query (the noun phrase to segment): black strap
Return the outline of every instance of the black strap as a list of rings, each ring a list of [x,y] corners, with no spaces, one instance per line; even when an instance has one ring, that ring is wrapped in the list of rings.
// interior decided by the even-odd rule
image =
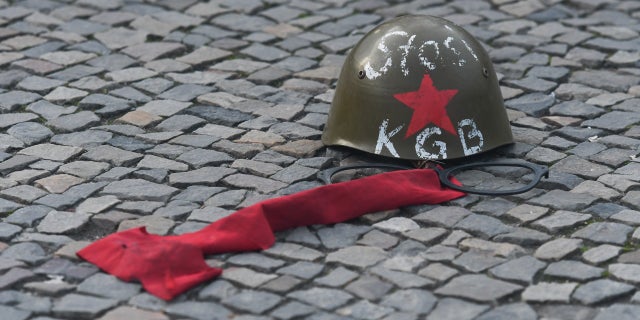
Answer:
[[[548,167],[520,160],[503,160],[492,162],[478,162],[459,165],[443,169],[439,166],[435,166],[431,168],[437,172],[440,182],[449,188],[467,193],[486,195],[510,195],[523,193],[532,189],[536,186],[543,177],[548,178],[549,174]],[[461,186],[456,184],[450,180],[457,172],[461,170],[489,166],[522,167],[530,170],[534,173],[534,177],[529,184],[522,187],[509,190],[480,190],[469,187]],[[378,163],[367,163],[365,164],[356,164],[327,169],[319,174],[318,178],[326,184],[332,184],[331,178],[339,172],[347,170],[366,168],[376,168],[400,170],[415,169],[409,166],[392,164]]]

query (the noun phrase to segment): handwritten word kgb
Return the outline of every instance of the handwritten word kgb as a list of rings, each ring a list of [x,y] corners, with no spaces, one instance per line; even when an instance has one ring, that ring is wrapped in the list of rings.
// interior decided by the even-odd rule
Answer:
[[[447,144],[443,141],[435,140],[437,136],[442,134],[442,130],[438,127],[427,127],[417,134],[415,139],[415,151],[417,156],[422,159],[428,160],[447,159]],[[458,122],[457,130],[464,155],[471,155],[480,152],[484,144],[484,138],[482,133],[477,127],[476,123],[471,119],[463,119]],[[383,147],[387,149],[392,156],[396,157],[400,157],[395,147],[392,138],[404,127],[404,123],[389,131],[388,130],[389,119],[384,119],[379,127],[377,143],[375,149],[375,154],[381,154]],[[425,148],[426,144],[431,141],[430,138],[434,138],[435,141],[432,142],[430,147]],[[436,150],[435,154],[426,150],[427,149]]]

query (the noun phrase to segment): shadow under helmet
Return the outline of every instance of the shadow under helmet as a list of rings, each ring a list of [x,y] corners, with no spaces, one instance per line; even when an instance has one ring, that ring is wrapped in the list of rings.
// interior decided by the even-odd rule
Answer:
[[[514,141],[498,82],[489,56],[477,40],[462,28],[447,20],[432,16],[410,15],[396,18],[379,25],[365,35],[349,53],[342,68],[322,140],[327,145],[341,145],[380,155],[411,160],[436,160],[460,158],[495,148]]]

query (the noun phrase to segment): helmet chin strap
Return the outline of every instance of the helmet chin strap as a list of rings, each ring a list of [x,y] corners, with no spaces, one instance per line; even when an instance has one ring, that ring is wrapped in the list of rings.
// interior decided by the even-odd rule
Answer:
[[[549,178],[549,171],[548,167],[520,160],[506,160],[490,162],[475,162],[443,168],[443,162],[423,160],[413,162],[414,167],[406,165],[402,165],[382,163],[369,163],[349,165],[345,166],[328,169],[318,174],[318,178],[326,184],[331,184],[333,176],[342,171],[366,168],[374,168],[398,170],[404,170],[417,168],[422,169],[433,169],[437,174],[441,184],[451,189],[474,194],[499,196],[504,195],[510,195],[524,193],[534,188],[540,181],[542,177]],[[534,176],[530,183],[522,187],[508,190],[489,190],[475,189],[471,187],[466,187],[460,184],[454,177],[455,173],[467,169],[486,167],[497,167],[495,166],[508,167],[521,167],[531,170]]]

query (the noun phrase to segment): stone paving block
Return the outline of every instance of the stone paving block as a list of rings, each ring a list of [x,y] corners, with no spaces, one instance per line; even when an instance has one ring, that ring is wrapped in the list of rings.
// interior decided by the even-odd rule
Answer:
[[[587,180],[583,182],[570,191],[570,192],[591,194],[592,195],[605,200],[610,200],[619,197],[620,193],[613,189],[609,188],[605,186],[601,183],[594,181]]]
[[[638,277],[637,273],[640,268],[637,267],[639,266],[635,264],[619,263],[609,265],[608,269],[611,274],[616,278],[629,282],[636,283],[640,281],[640,277]]]
[[[27,185],[20,185],[18,186],[9,188],[1,191],[0,194],[12,200],[20,202],[31,202],[47,194],[48,193],[38,188]]]
[[[123,149],[127,151],[138,152],[146,150],[152,148],[154,145],[150,143],[155,141],[143,141],[148,137],[148,136],[137,133],[135,137],[121,136],[114,136],[105,142],[110,145],[114,147]],[[174,136],[171,133],[170,136]],[[153,140],[151,139],[146,139],[147,140]]]
[[[285,274],[297,277],[303,279],[310,279],[319,274],[324,268],[324,266],[320,264],[309,262],[304,261],[300,261],[288,266],[280,268],[276,272],[281,274]]]
[[[225,139],[231,139],[237,137],[245,131],[243,130],[234,128],[220,125],[212,124],[208,124],[203,127],[193,132],[197,134],[209,135]]]
[[[82,155],[82,158],[87,159],[93,161],[103,162],[104,161],[111,163],[116,166],[128,165],[142,158],[144,156],[141,154],[124,150],[115,147],[104,145],[102,145],[95,148],[92,148]]]
[[[407,272],[392,270],[382,266],[380,267],[376,267],[371,270],[373,274],[377,275],[403,289],[409,288],[430,287],[435,283],[429,279]]]
[[[520,281],[528,283],[531,283],[538,272],[545,267],[545,263],[538,260],[530,256],[525,256],[512,260],[506,262],[489,270],[490,274],[501,279]]]
[[[169,319],[165,314],[158,312],[149,311],[127,306],[122,306],[111,310],[98,319],[103,320],[115,320],[124,318],[131,317],[142,320],[167,320]]]
[[[213,315],[222,318],[227,318],[231,316],[231,312],[226,308],[217,303],[207,302],[183,301],[166,306],[165,312],[174,317],[184,317],[201,320],[208,319]]]
[[[619,255],[621,248],[617,246],[606,244],[604,244],[599,246],[592,248],[583,253],[583,259],[588,262],[594,264],[599,264],[606,261],[611,259]]]
[[[171,116],[190,106],[192,103],[169,100],[156,100],[147,103],[141,107],[140,106],[137,110],[146,112],[154,115],[161,116]]]
[[[7,319],[16,320],[24,320],[28,319],[31,315],[32,314],[30,311],[22,310],[9,306],[0,306],[0,311]]]
[[[96,57],[96,54],[90,53],[86,53],[79,51],[58,51],[56,52],[52,52],[41,55],[40,58],[60,65],[67,66],[77,64],[91,59]]]
[[[117,300],[99,298],[74,294],[70,294],[63,297],[61,300],[54,304],[53,310],[54,314],[64,317],[75,317],[92,318],[105,311],[113,307],[117,304]]]
[[[339,223],[332,227],[326,227],[319,230],[316,233],[323,246],[330,249],[344,248],[355,244],[359,237],[363,234],[371,230],[371,228],[367,226],[362,226],[343,223]]]
[[[621,250],[640,238],[634,213],[639,210],[637,150],[640,145],[638,126],[637,31],[637,5],[632,1],[573,0],[544,7],[540,1],[471,1],[389,4],[379,1],[320,3],[296,0],[268,4],[258,1],[123,3],[119,1],[80,0],[73,4],[31,1],[5,4],[0,11],[0,65],[8,67],[0,75],[0,126],[6,130],[0,137],[0,210],[4,215],[0,230],[0,270],[53,270],[51,252],[87,236],[73,231],[78,221],[91,233],[146,225],[155,234],[179,234],[196,230],[255,202],[320,186],[314,174],[328,167],[360,160],[361,155],[345,149],[326,149],[320,139],[346,53],[378,22],[413,12],[445,17],[465,27],[487,47],[499,80],[515,138],[515,146],[494,151],[499,157],[522,158],[551,166],[550,175],[531,192],[507,197],[467,196],[444,205],[418,206],[369,214],[355,223],[299,228],[279,234],[275,246],[259,255],[287,264],[275,267],[240,255],[207,260],[214,266],[224,262],[243,266],[227,284],[204,294],[201,287],[169,304],[142,293],[115,305],[83,311],[55,312],[58,304],[99,271],[88,263],[78,263],[73,251],[63,256],[73,264],[61,285],[33,277],[13,282],[4,305],[34,313],[30,317],[118,318],[127,313],[142,318],[210,318],[212,313],[244,319],[281,318],[478,319],[544,318],[607,319],[625,312],[635,318],[627,285],[636,282],[633,266],[640,262],[637,250]],[[404,307],[400,300],[431,295],[471,275],[522,286],[489,305],[472,297],[429,299],[422,310]],[[560,278],[580,282],[571,296],[563,295],[559,303],[520,296],[544,282],[561,288]],[[330,287],[349,296],[327,309],[287,294]],[[91,223],[79,220],[62,227],[73,236],[38,232],[56,225],[46,218],[52,212],[92,214]],[[262,303],[258,297],[267,292],[278,300],[277,304]],[[120,190],[133,181],[144,181],[131,193]],[[600,268],[609,272],[610,278],[592,281]],[[359,268],[361,254],[372,261]],[[262,274],[280,268],[285,275]],[[397,295],[397,302],[387,304],[385,298]],[[420,57],[409,50],[408,60]],[[239,302],[220,302],[235,296]],[[506,297],[524,300],[511,304]],[[333,298],[334,291],[319,296]],[[26,299],[33,293],[43,298]]]
[[[205,206],[222,207],[236,207],[239,203],[243,201],[246,196],[248,192],[245,190],[236,190],[224,191],[224,190],[216,194],[209,198],[204,202]]]
[[[574,282],[561,283],[545,282],[540,282],[540,283],[527,287],[522,294],[522,298],[524,301],[537,302],[541,303],[544,302],[562,302],[566,303],[570,301],[570,296],[578,284]]]
[[[147,155],[142,159],[138,162],[137,167],[147,168],[164,169],[176,171],[184,171],[188,170],[188,165],[183,163],[163,158],[151,155]]]
[[[584,264],[580,262],[570,260],[560,261],[549,264],[545,270],[543,274],[554,277],[567,278],[572,280],[583,281],[589,280],[601,277],[603,273],[604,269],[591,266]]]
[[[189,131],[195,127],[196,127],[206,122],[202,119],[194,116],[188,115],[177,115],[170,117],[158,124],[157,128],[167,131]]]
[[[0,239],[4,241],[7,241],[19,234],[22,230],[22,228],[12,224],[8,223],[0,222]]]
[[[317,309],[308,305],[297,302],[294,301],[286,304],[275,309],[271,314],[272,316],[283,319],[290,319],[299,316],[304,316],[309,315],[313,313],[317,313]]]
[[[505,262],[505,259],[494,256],[484,252],[467,251],[456,258],[452,262],[455,266],[460,267],[468,271],[476,273],[483,271],[501,263]]]
[[[458,222],[455,226],[473,234],[474,233],[478,234],[485,238],[490,238],[500,234],[509,232],[511,229],[510,227],[504,224],[498,219],[482,215],[472,214],[467,216]]]
[[[46,143],[32,146],[24,149],[19,152],[25,155],[37,157],[44,159],[52,160],[57,161],[65,161],[75,156],[83,151],[82,148],[74,147],[62,146]]]
[[[314,282],[324,285],[334,287],[342,286],[343,285],[358,277],[358,274],[343,267],[338,267],[327,274],[321,277],[315,279]]]
[[[582,238],[599,243],[609,243],[621,245],[627,241],[627,236],[633,229],[632,227],[623,224],[610,222],[598,222],[589,225],[575,232],[572,236],[575,237]]]
[[[121,222],[118,227],[117,231],[122,231],[134,228],[145,227],[149,233],[163,235],[167,235],[169,231],[175,224],[173,221],[162,217],[152,216],[145,216],[139,219],[131,220],[126,220]]]
[[[141,288],[140,284],[126,283],[112,276],[101,273],[98,273],[86,279],[77,286],[77,291],[81,293],[86,293],[122,301],[126,300],[137,294]]]
[[[128,82],[132,82],[141,80],[155,76],[158,74],[154,71],[141,67],[132,67],[130,68],[124,69],[110,72],[105,75],[106,79],[119,83]]]
[[[268,310],[272,308],[281,302],[282,298],[277,295],[270,293],[260,291],[246,290],[222,300],[222,304],[228,305],[241,310],[250,312],[254,314],[263,314]]]
[[[63,193],[71,187],[78,184],[84,182],[84,180],[78,177],[66,174],[59,174],[55,175],[49,176],[48,177],[36,180],[35,183],[38,186],[52,193]]]
[[[50,211],[44,218],[37,227],[37,230],[44,233],[59,234],[67,234],[75,232],[84,226],[89,222],[90,215],[84,213],[59,211]]]
[[[533,223],[534,227],[535,226],[541,227],[550,232],[555,232],[562,229],[570,227],[575,226],[590,219],[592,215],[586,214],[581,214],[576,212],[568,211],[561,210],[547,217],[540,219]]]
[[[25,146],[25,144],[20,140],[15,138],[15,137],[5,134],[1,134],[0,137],[0,149],[4,151],[11,148],[21,148]]]
[[[451,298],[445,298],[438,301],[435,309],[425,318],[429,320],[441,319],[445,320],[462,319],[468,320],[473,319],[488,309],[489,309],[489,306],[475,303],[468,302],[463,300]]]
[[[58,117],[62,115],[69,114],[75,112],[77,108],[75,107],[64,107],[56,105],[47,101],[41,100],[40,101],[27,105],[27,110],[31,111],[38,114],[44,118],[50,120]]]
[[[235,255],[226,261],[234,264],[239,265],[250,267],[257,267],[271,270],[282,266],[286,263],[282,260],[270,258],[264,255],[257,253],[246,253],[242,254]]]
[[[353,296],[343,291],[335,289],[316,288],[305,290],[301,290],[290,292],[287,296],[318,307],[327,310],[332,310],[345,304],[351,300]]]
[[[294,164],[279,171],[270,177],[272,179],[291,184],[292,183],[304,180],[308,180],[316,176],[318,170]]]
[[[438,282],[442,282],[447,280],[459,273],[456,269],[448,267],[446,265],[439,263],[431,263],[426,267],[422,269],[418,272],[419,275],[427,277],[431,279],[437,280]]]
[[[153,200],[165,201],[173,195],[177,193],[178,189],[150,182],[140,179],[123,179],[125,180],[110,182],[100,193],[113,195],[122,199],[137,200],[146,200],[155,201]]]
[[[292,157],[307,157],[313,155],[322,147],[321,143],[312,140],[304,139],[300,139],[283,144],[272,147],[272,151],[273,150]]]
[[[625,203],[626,203],[630,204],[632,208],[639,209],[640,209],[640,201],[638,197],[639,195],[640,197],[640,192],[636,191],[629,191],[621,200]]]
[[[179,173],[174,173],[170,174],[169,179],[169,183],[172,185],[191,185],[193,184],[210,185],[214,184],[228,176],[236,172],[234,169],[227,168],[213,167],[203,167],[198,169],[190,171]]]
[[[380,318],[390,313],[394,310],[391,308],[379,306],[370,302],[367,300],[362,300],[350,306],[340,308],[337,312],[338,314],[346,316],[352,316],[358,318]]]
[[[602,279],[589,282],[580,286],[573,294],[573,298],[584,304],[590,305],[602,302],[607,300],[612,299],[629,294],[635,291],[634,286],[627,284],[606,279]]]
[[[601,310],[594,319],[595,320],[621,319],[632,319],[640,315],[640,308],[634,305],[621,303],[617,303]]]
[[[534,254],[534,257],[545,260],[557,260],[561,259],[570,254],[578,250],[582,245],[583,241],[579,239],[558,238],[550,241],[544,244],[537,249]]]
[[[59,131],[68,132],[84,129],[96,124],[100,121],[100,117],[99,117],[94,113],[90,111],[83,111],[67,115],[62,115],[54,119],[49,120],[47,124]]]
[[[303,246],[291,243],[277,243],[270,248],[264,251],[265,253],[272,254],[276,256],[306,261],[313,261],[317,259],[323,255],[319,251]]]
[[[248,188],[253,189],[261,193],[271,193],[287,186],[286,184],[275,180],[244,174],[233,174],[224,178],[223,181],[228,184],[240,188]]]
[[[241,172],[245,172],[265,177],[271,176],[283,168],[279,166],[274,164],[266,163],[252,160],[240,159],[236,159],[231,165],[232,169],[233,168],[239,169]]]
[[[531,320],[539,318],[534,310],[534,309],[525,303],[513,303],[511,304],[503,305],[495,308],[490,311],[483,314],[476,319],[481,320],[498,319],[503,320],[510,319],[514,319]]]
[[[110,49],[118,49],[142,43],[147,39],[148,32],[140,30],[134,30],[122,27],[112,29],[97,33],[94,36],[95,38],[104,44]]]
[[[90,198],[79,204],[77,208],[77,212],[86,213],[99,213],[121,202],[120,200],[113,196],[102,196],[104,197]]]
[[[22,122],[13,126],[7,130],[7,133],[19,139],[26,144],[29,145],[42,142],[45,139],[53,136],[53,132],[48,128],[38,123],[30,122]]]
[[[277,278],[277,276],[272,274],[268,274],[257,272],[247,268],[229,268],[222,276],[223,279],[234,281],[249,287],[257,287],[273,279]]]
[[[28,206],[16,210],[4,220],[4,221],[24,227],[29,227],[33,226],[35,222],[44,217],[47,213],[51,211],[51,208],[46,207],[42,206]]]
[[[394,217],[387,220],[379,222],[373,225],[374,228],[377,228],[387,232],[396,233],[403,233],[418,229],[421,227],[417,223],[410,219],[401,217]]]
[[[413,217],[413,219],[424,222],[432,223],[446,227],[451,227],[468,215],[472,214],[470,211],[463,208],[455,207],[438,207],[431,210],[417,215]]]
[[[383,260],[387,257],[387,253],[381,249],[373,247],[357,246],[351,246],[339,250],[329,254],[326,258],[326,262],[338,262],[355,267],[364,268],[375,264]]]
[[[453,279],[444,286],[434,291],[439,294],[451,296],[461,297],[480,302],[488,302],[495,301],[521,290],[521,286],[502,281],[489,278],[483,275],[461,275]]]

